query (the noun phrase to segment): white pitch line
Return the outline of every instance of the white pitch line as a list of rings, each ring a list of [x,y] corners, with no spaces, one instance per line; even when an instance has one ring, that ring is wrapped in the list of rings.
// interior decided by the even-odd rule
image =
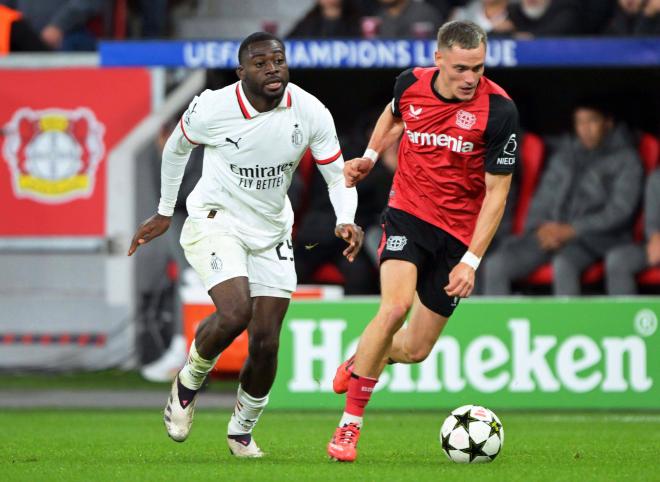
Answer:
[[[570,414],[562,415],[543,415],[541,412],[537,417],[550,421],[565,422],[563,421],[578,422],[592,422],[596,419],[599,420],[623,423],[660,423],[660,414],[635,414],[627,415],[601,414],[595,413],[587,415],[574,415]]]

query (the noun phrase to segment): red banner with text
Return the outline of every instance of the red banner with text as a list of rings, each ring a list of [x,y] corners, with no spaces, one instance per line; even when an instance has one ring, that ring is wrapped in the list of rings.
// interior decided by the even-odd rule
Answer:
[[[109,152],[150,112],[151,88],[149,73],[146,69],[118,69],[75,68],[38,70],[0,70],[0,145],[0,237],[81,236],[104,236],[106,204],[106,160]]]

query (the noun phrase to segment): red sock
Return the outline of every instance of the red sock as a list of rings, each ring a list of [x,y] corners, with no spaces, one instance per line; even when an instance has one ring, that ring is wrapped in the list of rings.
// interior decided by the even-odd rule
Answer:
[[[376,379],[360,376],[352,374],[349,381],[345,408],[345,412],[352,415],[362,417],[366,406],[370,399],[376,384],[378,380]]]

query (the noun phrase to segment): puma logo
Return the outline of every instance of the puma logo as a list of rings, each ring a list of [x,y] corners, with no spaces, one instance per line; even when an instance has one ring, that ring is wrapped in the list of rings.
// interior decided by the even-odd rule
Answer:
[[[234,141],[228,137],[226,137],[226,142],[228,142],[235,145],[236,149],[240,149],[239,148],[238,142],[243,138],[240,138],[236,141]]]

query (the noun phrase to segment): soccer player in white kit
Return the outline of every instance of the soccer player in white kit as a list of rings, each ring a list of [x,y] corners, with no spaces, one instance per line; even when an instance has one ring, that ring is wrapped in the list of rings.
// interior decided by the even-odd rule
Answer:
[[[198,144],[205,145],[203,174],[187,200],[188,217],[182,231],[181,240],[187,259],[203,281],[216,308],[216,313],[202,322],[191,345],[187,362],[174,381],[164,414],[164,420],[169,436],[180,443],[187,438],[192,422],[197,392],[222,351],[247,327],[249,338],[249,354],[241,372],[235,409],[228,425],[227,440],[232,454],[241,457],[261,457],[263,453],[252,438],[252,430],[268,401],[268,395],[275,376],[280,329],[296,282],[291,235],[293,212],[286,193],[299,161],[309,147],[328,185],[329,194],[337,219],[335,233],[349,244],[343,254],[352,262],[362,246],[363,232],[354,222],[357,200],[356,190],[345,186],[343,171],[344,163],[331,114],[317,98],[288,82],[289,75],[283,42],[271,34],[260,32],[248,36],[239,47],[238,82],[217,91],[207,90],[193,99],[165,146],[161,171],[161,197],[157,213],[140,225],[129,249],[129,257],[140,246],[165,232],[168,228],[186,163],[191,150]]]

